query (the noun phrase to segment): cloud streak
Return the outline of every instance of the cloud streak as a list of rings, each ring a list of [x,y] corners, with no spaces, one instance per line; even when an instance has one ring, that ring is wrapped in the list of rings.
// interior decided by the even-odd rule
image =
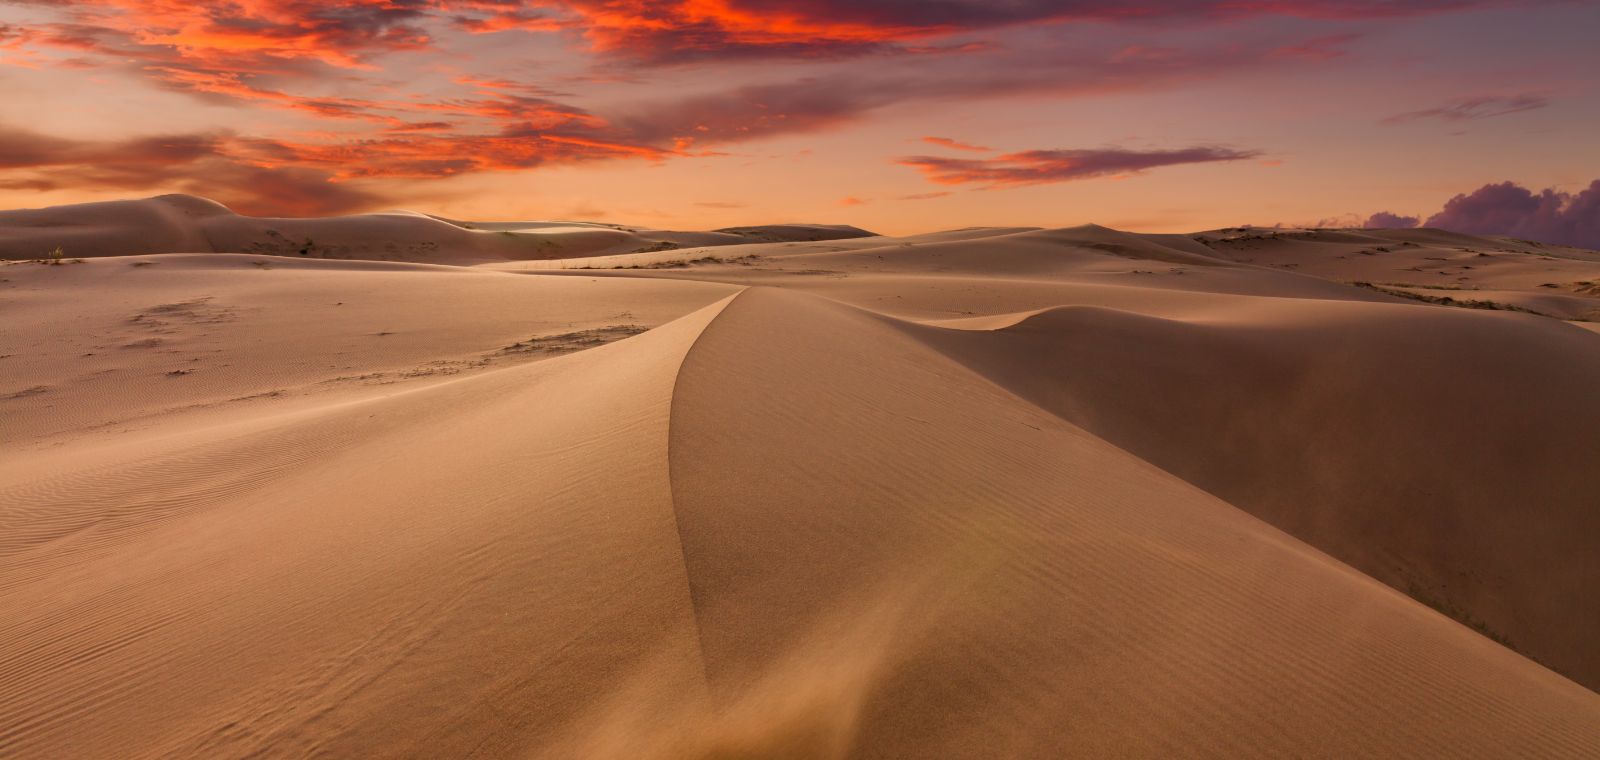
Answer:
[[[929,156],[912,156],[899,159],[897,163],[917,169],[931,182],[942,185],[976,185],[988,189],[1077,181],[1102,177],[1137,175],[1155,168],[1191,164],[1238,161],[1258,157],[1261,152],[1211,146],[1199,146],[1184,149],[1143,151],[1115,149],[1034,150],[1008,154],[991,159],[958,159]]]
[[[927,45],[927,41],[1028,24],[1101,23],[1154,24],[1176,20],[1222,21],[1265,16],[1281,16],[1339,20],[1387,18],[1510,5],[1509,0],[1144,0],[939,0],[933,3],[904,0],[557,0],[535,4],[496,0],[456,3],[467,11],[457,22],[473,31],[573,29],[596,52],[642,63],[678,63],[716,59],[766,57],[813,58],[888,52],[949,52],[965,49]],[[1329,55],[1328,49],[1305,48],[1314,55]]]
[[[236,158],[229,147],[236,138],[226,133],[180,134],[105,141],[71,140],[0,126],[0,170],[6,170],[0,181],[0,188],[45,191],[64,189],[160,190],[186,192],[217,199],[245,213],[264,215],[317,215],[370,208],[381,200],[380,196],[360,188],[334,183],[329,173],[300,167],[275,167]]]
[[[66,189],[172,190],[210,196],[248,213],[269,215],[334,213],[372,207],[386,197],[358,181],[385,178],[437,178],[477,172],[509,171],[622,158],[661,160],[668,152],[579,135],[512,130],[493,135],[459,136],[403,134],[377,139],[331,143],[298,142],[246,137],[227,132],[176,134],[114,140],[71,140],[0,125],[0,189],[44,191]]]
[[[992,148],[943,137],[930,136],[920,138],[923,142],[937,146],[962,151],[983,153],[992,152]]]
[[[1449,122],[1473,121],[1543,108],[1549,106],[1550,100],[1542,95],[1527,92],[1527,94],[1480,96],[1453,99],[1435,107],[1397,114],[1381,120],[1382,124],[1392,126],[1420,120],[1437,120]]]

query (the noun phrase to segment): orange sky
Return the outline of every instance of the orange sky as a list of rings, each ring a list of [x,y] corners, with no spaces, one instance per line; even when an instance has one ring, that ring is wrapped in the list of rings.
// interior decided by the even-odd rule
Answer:
[[[1178,231],[1241,224],[1360,223],[1379,210],[1426,221],[1457,194],[1475,193],[1439,219],[1496,225],[1512,206],[1539,229],[1588,229],[1587,187],[1599,176],[1600,58],[1600,6],[1588,2],[1101,0],[943,0],[543,0],[241,0],[204,4],[171,0],[95,0],[48,3],[0,3],[0,208],[180,192],[207,195],[249,214],[317,215],[403,207],[465,218],[581,218],[684,228],[787,221],[839,222],[891,233],[980,225],[1098,223],[1137,230]],[[1518,183],[1517,194],[1473,191],[1505,180]]]

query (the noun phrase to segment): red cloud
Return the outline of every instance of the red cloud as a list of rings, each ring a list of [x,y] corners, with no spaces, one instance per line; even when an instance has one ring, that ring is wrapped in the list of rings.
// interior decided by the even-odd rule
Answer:
[[[1487,6],[1511,5],[1510,0],[1206,0],[1013,0],[1003,3],[975,0],[911,3],[904,0],[249,0],[195,4],[185,0],[55,0],[38,4],[64,10],[72,19],[54,34],[56,44],[70,44],[71,28],[91,31],[77,42],[127,48],[197,68],[236,72],[273,70],[288,62],[313,62],[341,68],[368,68],[381,54],[426,49],[437,43],[431,28],[449,24],[474,32],[566,30],[581,36],[594,51],[647,62],[758,55],[807,57],[879,50],[934,53],[986,50],[988,46],[972,40],[930,45],[926,40],[1030,23],[1093,22],[1141,23],[1175,19],[1225,19],[1269,15],[1343,19],[1400,16]],[[1329,38],[1282,53],[1322,57],[1340,54]]]
[[[1082,150],[1037,150],[1008,154],[992,159],[955,159],[926,156],[916,156],[899,159],[898,163],[919,169],[933,183],[947,185],[978,184],[991,188],[1074,181],[1099,177],[1139,173],[1158,167],[1186,164],[1235,161],[1258,157],[1261,152],[1202,146],[1175,150],[1136,151],[1116,149]]]
[[[61,182],[43,175],[45,165],[98,186],[146,187],[165,172],[175,184],[205,181],[185,168],[209,162],[272,172],[300,171],[321,185],[372,177],[428,177],[608,159],[660,160],[678,155],[706,155],[702,147],[830,128],[897,102],[1046,94],[1069,96],[1157,88],[1265,64],[1302,65],[1293,60],[1320,56],[1343,37],[1233,44],[1192,50],[1130,47],[1114,53],[1083,48],[990,46],[956,35],[1027,22],[1085,20],[1136,22],[1145,19],[1285,14],[1312,16],[1396,15],[1481,4],[1478,0],[1319,0],[1303,3],[1227,0],[1018,0],[1002,4],[973,0],[909,3],[904,0],[391,0],[232,0],[198,4],[185,0],[27,0],[37,13],[54,15],[57,23],[31,23],[25,28],[0,26],[0,55],[16,58],[66,50],[81,65],[113,66],[153,78],[163,86],[209,100],[286,110],[320,119],[371,122],[370,139],[345,142],[210,136],[200,158],[163,165],[150,163],[162,150],[108,150],[93,161],[15,164],[7,181],[32,185]],[[555,99],[565,97],[527,83],[468,75],[455,80],[470,91],[459,97],[421,97],[368,78],[386,57],[428,51],[452,37],[438,32],[445,24],[481,31],[510,28],[573,31],[595,50],[640,60],[885,51],[963,52],[962,57],[883,58],[870,70],[834,72],[655,103],[631,104],[607,118]],[[1035,152],[970,163],[925,159],[929,176],[946,179],[991,170],[995,184],[1014,183],[1025,173],[1069,172]],[[962,151],[982,148],[946,138],[927,138],[933,144]],[[51,153],[58,161],[96,148],[84,143]],[[350,188],[334,203],[356,203]]]
[[[515,131],[492,135],[449,135],[415,134],[342,143],[299,143],[264,140],[241,140],[234,143],[235,155],[263,167],[298,166],[320,168],[334,181],[376,178],[431,178],[475,172],[512,171],[551,165],[620,158],[660,160],[672,154],[667,150],[576,135]]]
[[[183,191],[212,197],[252,214],[331,213],[371,206],[382,197],[346,181],[376,178],[429,178],[473,172],[518,170],[542,166],[621,158],[658,160],[670,154],[660,149],[576,135],[511,131],[494,135],[400,134],[389,138],[340,143],[301,143],[245,138],[225,133],[183,134],[110,141],[68,140],[0,126],[0,188],[41,190],[98,188]]]
[[[422,49],[432,41],[420,24],[428,18],[431,3],[414,0],[251,0],[244,2],[193,3],[182,0],[70,0],[57,4],[77,11],[79,22],[125,34],[133,44],[170,48],[180,57],[199,61],[226,62],[307,59],[342,67],[361,67],[371,54],[390,51]]]
[[[1394,17],[1479,7],[1512,5],[1511,0],[1124,0],[1013,0],[999,4],[990,0],[947,0],[919,3],[902,0],[548,0],[531,4],[505,0],[480,0],[455,4],[474,12],[458,22],[474,32],[525,28],[543,30],[564,26],[579,32],[594,50],[636,60],[659,62],[756,55],[807,57],[888,49],[942,52],[950,48],[903,45],[914,41],[1030,23],[1091,22],[1150,22],[1174,19],[1225,19],[1269,15],[1348,19]],[[1283,54],[1328,57],[1339,52],[1326,44],[1285,50]],[[529,5],[551,9],[557,16],[527,10]]]

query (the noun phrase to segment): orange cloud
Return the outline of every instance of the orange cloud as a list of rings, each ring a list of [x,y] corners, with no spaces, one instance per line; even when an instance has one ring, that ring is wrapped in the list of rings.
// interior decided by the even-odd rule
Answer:
[[[71,140],[0,126],[0,188],[39,191],[101,189],[186,192],[213,197],[245,213],[264,215],[315,215],[370,208],[382,199],[366,189],[333,183],[328,173],[299,167],[267,168],[230,155],[237,146],[230,135],[205,133],[165,135],[109,141]]]
[[[27,65],[96,66],[147,76],[163,87],[215,102],[288,111],[320,119],[375,124],[361,141],[325,135],[212,137],[208,156],[183,163],[223,161],[261,171],[307,170],[330,184],[380,177],[432,177],[600,160],[660,161],[672,157],[717,155],[715,146],[788,134],[811,133],[858,121],[876,110],[910,100],[941,101],[1045,94],[1062,97],[1153,89],[1262,65],[1311,65],[1347,36],[1180,49],[1156,46],[1019,48],[960,37],[965,33],[1027,23],[1087,19],[1127,21],[1177,16],[1300,15],[1352,16],[1419,12],[1489,2],[1477,0],[1317,0],[1308,3],[1163,0],[1061,2],[1053,0],[907,2],[894,0],[256,0],[24,0],[30,13],[52,21],[0,27],[0,60]],[[481,74],[460,74],[453,80],[461,93],[409,92],[398,68],[379,80],[383,65],[440,53],[453,28],[480,32],[561,30],[581,46],[635,63],[759,56],[830,57],[837,53],[893,53],[866,66],[765,82],[738,77],[741,86],[616,107],[604,116],[562,101],[569,97],[530,83]],[[1107,151],[1090,156],[1035,150],[978,162],[915,156],[904,160],[937,182],[1007,184],[1081,178]],[[103,171],[90,171],[88,162],[63,164],[100,186],[119,181],[114,164],[128,164],[127,187],[143,187],[162,173],[114,151],[102,154]],[[12,168],[0,181],[39,183],[43,164]],[[645,70],[596,59],[601,65],[590,73],[647,77]],[[973,153],[990,149],[946,137],[926,137],[928,144]],[[1133,163],[1091,176],[1127,174],[1149,166]]]
[[[992,159],[956,159],[926,156],[913,156],[900,159],[898,163],[916,168],[932,183],[944,185],[980,184],[988,189],[1081,180],[1102,177],[1122,178],[1160,167],[1187,164],[1236,161],[1258,157],[1260,152],[1208,146],[1183,149],[1143,151],[1112,149],[1035,150],[1003,155]]]
[[[931,137],[921,137],[921,141],[931,144],[942,147],[958,150],[973,152],[992,152],[992,148],[982,146],[958,141],[950,138],[929,136]]]
[[[947,0],[919,3],[896,0],[534,0],[468,0],[448,4],[466,12],[456,20],[460,27],[479,32],[564,29],[577,32],[596,51],[639,61],[666,62],[712,58],[763,56],[813,57],[891,50],[902,53],[956,53],[987,49],[982,41],[964,41],[951,45],[910,44],[929,39],[1026,24],[1084,21],[1138,23],[1178,19],[1221,20],[1270,15],[1344,19],[1383,18],[1513,4],[1510,0],[1259,0],[1085,0],[1077,3],[1058,0]],[[1326,58],[1342,55],[1337,35],[1282,49],[1281,55]]]

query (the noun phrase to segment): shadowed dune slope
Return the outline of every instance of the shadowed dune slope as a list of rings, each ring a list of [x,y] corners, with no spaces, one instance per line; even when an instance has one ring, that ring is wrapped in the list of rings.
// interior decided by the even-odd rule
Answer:
[[[1234,310],[1191,320],[1165,319],[1094,307],[1065,307],[1038,313],[995,332],[935,330],[900,324],[1014,392],[1392,585],[1430,603],[1586,685],[1600,685],[1600,561],[1593,546],[1600,527],[1592,480],[1600,454],[1600,338],[1559,321],[1521,315],[1404,305],[1288,299],[1239,299]]]

